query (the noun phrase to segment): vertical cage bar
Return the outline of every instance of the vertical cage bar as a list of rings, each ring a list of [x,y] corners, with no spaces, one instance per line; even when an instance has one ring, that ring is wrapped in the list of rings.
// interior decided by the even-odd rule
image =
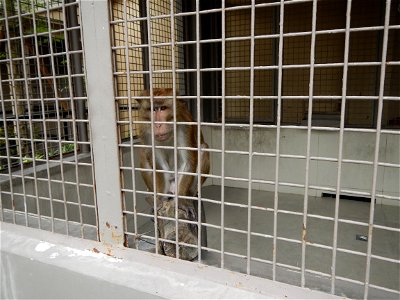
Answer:
[[[201,186],[201,168],[202,164],[201,159],[201,127],[200,125],[202,120],[201,115],[201,99],[200,101],[201,86],[199,78],[200,74],[200,48],[199,44],[200,34],[200,25],[197,21],[200,21],[196,17],[196,72],[198,71],[197,75],[196,88],[196,103],[197,107],[196,111],[197,117],[196,116],[197,126],[197,188],[197,194],[198,228],[198,261],[201,262],[202,230],[202,225],[201,227],[203,211],[202,213]],[[196,16],[198,15],[199,7],[199,1],[196,1]],[[198,51],[197,50],[197,46],[199,46]]]
[[[151,136],[152,156],[152,160],[153,164],[152,168],[153,182],[153,199],[154,219],[155,241],[155,246],[156,244],[155,251],[158,255],[158,230],[157,207],[157,203],[156,199],[157,197],[156,174],[156,164],[155,151],[156,147],[155,147],[154,124],[155,120],[154,119],[154,113],[151,113]],[[149,92],[150,96],[151,112],[155,111],[154,110],[154,104],[153,81],[153,69],[152,50],[151,23],[150,0],[146,0],[146,16],[147,22],[148,56],[149,62],[148,66],[149,74]]]
[[[378,104],[378,110],[376,130],[375,149],[374,155],[372,184],[371,193],[370,212],[369,216],[368,239],[367,252],[366,263],[366,267],[364,287],[364,299],[368,299],[369,287],[370,273],[370,269],[372,249],[372,244],[374,221],[375,202],[377,183],[377,179],[379,156],[379,152],[381,132],[382,119],[383,105],[383,100],[385,85],[386,60],[387,56],[387,49],[389,30],[390,12],[391,0],[386,0],[386,5],[384,27],[383,35],[382,58],[381,63],[380,82]]]
[[[376,61],[381,61],[382,57],[383,33],[382,30],[378,30],[377,33],[376,42],[377,46],[376,57]],[[377,117],[378,109],[376,101],[373,102],[372,117],[372,127],[377,126]],[[379,13],[379,24],[382,24],[384,21],[385,1],[380,0]],[[375,83],[374,81],[375,89],[375,94],[373,95],[379,94],[380,84],[379,86],[380,81],[379,76],[380,71],[377,67],[375,73]]]
[[[273,231],[273,266],[272,270],[273,276],[273,280],[276,280],[277,253],[277,225],[278,213],[279,191],[279,173],[280,151],[280,140],[281,124],[282,92],[283,54],[283,48],[284,40],[283,36],[284,6],[284,0],[281,0],[280,5],[279,28],[279,34],[278,57],[278,71],[277,94],[277,108],[276,112],[277,120],[276,134],[275,167],[275,174],[274,197],[274,208]]]
[[[336,272],[337,244],[338,244],[338,225],[340,196],[341,178],[342,170],[343,148],[343,141],[345,121],[346,105],[347,88],[348,66],[349,55],[350,33],[351,12],[352,0],[347,0],[346,17],[346,29],[345,33],[344,60],[343,72],[342,87],[342,98],[340,118],[339,144],[338,147],[338,159],[336,191],[335,206],[334,225],[333,242],[332,253],[331,276],[331,293],[335,294]]]
[[[225,29],[226,23],[225,16],[226,18],[225,7],[225,0],[222,0],[221,4],[222,8],[221,20],[222,28],[221,33],[222,37],[221,48],[222,55],[221,56],[221,103],[222,107],[221,124],[221,246],[221,268],[224,268],[224,241],[225,237],[224,233],[225,223],[224,217],[225,211],[225,120],[226,101],[225,97],[226,93],[225,78],[226,74],[225,69],[226,62],[225,58],[226,44],[225,40],[226,36]]]
[[[255,0],[252,0],[251,5],[251,25],[250,52],[250,99],[249,103],[250,107],[249,137],[249,155],[248,182],[248,200],[247,223],[247,274],[250,274],[251,260],[251,216],[252,194],[252,175],[253,153],[253,136],[254,114],[254,64],[255,34]]]
[[[197,136],[197,144],[198,166],[197,170],[198,174],[198,192],[197,198],[198,224],[198,256],[198,261],[201,261],[201,230],[202,232],[201,223],[201,188],[201,178],[199,175],[201,173],[200,150],[200,138],[201,106],[201,102],[200,98],[201,92],[201,75],[200,70],[201,66],[200,55],[200,17],[199,13],[200,7],[200,0],[196,0],[196,46],[196,102]]]
[[[68,89],[71,107],[72,131],[74,146],[74,158],[77,162],[77,129],[75,108],[74,95],[73,81],[71,71],[71,61],[69,47],[68,31],[67,29],[68,25],[66,20],[67,19],[63,18],[63,31],[65,42],[65,46],[67,66]],[[69,233],[69,222],[67,201],[68,199],[66,189],[66,185],[64,171],[63,162],[61,162],[61,176],[63,192],[63,196],[65,215],[67,236]],[[66,4],[64,1],[62,7],[63,16],[67,15],[66,9],[67,10]],[[60,146],[62,147],[62,142],[60,142]]]
[[[79,147],[81,152],[89,152],[90,150],[89,144],[87,144],[88,140],[87,123],[83,122],[82,120],[86,119],[86,114],[85,101],[79,98],[76,105],[76,115],[79,121],[76,125],[78,129],[78,140],[85,143],[80,143]],[[79,27],[77,9],[75,6],[76,0],[65,0],[65,4],[72,4],[67,6],[66,7],[66,23],[68,28],[74,28]],[[69,50],[73,51],[77,51],[81,50],[80,36],[76,30],[70,30],[68,36],[64,37],[67,38],[71,41],[69,43],[71,48]],[[71,53],[71,64],[72,74],[78,74],[82,73],[83,69],[80,53]],[[74,94],[77,98],[84,97],[84,82],[82,76],[75,76],[72,78],[73,82]]]
[[[132,164],[131,168],[132,180],[132,190],[136,191],[135,169],[134,154],[134,140],[133,129],[132,106],[131,77],[131,73],[129,61],[129,41],[128,37],[129,31],[128,32],[127,11],[127,5],[126,0],[123,1],[124,37],[125,63],[127,84],[128,108],[129,130],[130,154],[130,159]],[[134,224],[134,228],[135,238],[137,238],[138,231],[137,220],[137,209],[136,211],[137,203],[136,192],[133,192],[133,204]],[[123,208],[125,211],[125,200],[125,192],[123,192]],[[123,155],[121,150],[119,152],[120,156]],[[124,222],[126,222],[126,218],[124,218]],[[136,247],[138,245],[135,243]]]
[[[42,114],[42,117],[44,142],[46,157],[46,164],[48,165],[49,158],[48,156],[49,152],[48,147],[47,133],[46,114],[46,108],[44,100],[44,96],[43,81],[42,77],[43,75],[40,66],[41,65],[39,48],[38,35],[36,24],[36,8],[33,1],[31,3],[33,28],[34,34],[34,39],[36,59],[37,68],[39,85],[39,91]],[[37,199],[37,210],[39,221],[39,225],[41,229],[41,216],[39,199],[37,191],[37,182],[35,182],[36,195]],[[34,173],[35,181],[37,181],[36,165],[34,165]],[[68,228],[68,218],[66,218],[67,234],[69,233]],[[33,161],[35,161],[34,153],[32,148]],[[67,209],[65,213],[67,217]],[[48,42],[51,43],[51,40]],[[33,136],[30,137],[33,139]],[[66,199],[63,200],[66,201]]]
[[[89,128],[90,122],[89,124],[88,113],[85,120],[87,124],[86,128],[88,136],[89,153],[90,157],[91,180],[91,186],[93,194],[93,204],[92,206],[95,217],[95,228],[97,229],[96,234],[96,240],[100,241],[99,240],[99,220],[97,210],[96,183],[95,179],[94,160],[92,148],[93,147],[91,131]],[[82,49],[84,46],[84,42],[83,44],[84,39],[82,29],[83,31],[83,27],[81,24],[83,23],[82,18],[82,14],[80,8],[81,4],[81,0],[78,0],[78,7],[77,12],[79,19],[79,24],[80,36],[82,40]],[[86,61],[84,48],[81,52],[82,54],[83,63],[82,70],[82,76],[85,76],[87,74],[85,65]],[[84,96],[87,103],[86,107],[88,108],[88,104],[87,87],[86,77],[83,78],[84,85],[84,89],[85,93]]]
[[[178,171],[177,139],[178,135],[177,135],[176,102],[176,95],[177,97],[176,88],[176,76],[175,53],[175,31],[174,8],[174,0],[170,0],[170,8],[171,40],[171,54],[172,76],[172,89],[173,93],[172,97],[173,103],[173,134],[174,154],[174,159],[175,193],[175,242],[176,258],[179,258],[179,237],[178,204],[179,206],[178,191],[179,193],[178,184],[179,183],[178,176],[179,176]]]
[[[308,114],[307,133],[307,139],[305,177],[304,205],[303,216],[302,241],[302,247],[301,270],[301,287],[304,287],[305,283],[305,260],[306,252],[307,226],[308,200],[309,194],[309,176],[311,144],[311,134],[312,120],[313,100],[314,76],[315,50],[316,29],[317,9],[317,0],[313,0],[312,21],[311,43],[310,56],[310,66],[309,89]]]
[[[8,128],[5,105],[4,101],[1,101],[1,105],[3,117],[3,122],[5,130],[4,131],[5,142],[6,146],[7,162],[7,168],[9,179],[10,188],[11,208],[12,212],[13,222],[15,225],[15,205],[12,205],[15,203],[14,194],[14,190],[12,177],[11,164],[11,157],[10,144],[8,133]],[[4,95],[2,86],[1,77],[1,72],[0,74],[0,95],[1,99],[4,99]],[[0,204],[1,214],[2,220],[4,220],[4,216],[3,203],[0,198]],[[0,192],[1,194],[1,190],[0,188]]]
[[[148,37],[149,35],[148,31],[147,20],[140,22],[140,30],[141,40],[143,45],[147,45],[149,42]],[[143,71],[149,71],[149,48],[147,47],[143,47],[142,50],[142,63]],[[147,6],[146,1],[148,0],[139,0],[138,7],[139,5],[139,16],[142,18],[146,17],[147,13],[147,9],[146,8]],[[150,90],[149,75],[149,73],[143,73],[143,79],[144,89]]]
[[[24,38],[21,13],[20,8],[20,1],[18,0],[17,3],[17,11],[19,26],[20,41],[22,64],[22,68],[24,76],[25,97],[27,101],[29,130],[30,138],[30,142],[32,154],[32,165],[34,181],[34,191],[36,198],[37,211],[38,219],[38,223],[39,229],[42,229],[39,198],[38,191],[38,187],[36,166],[36,151],[34,141],[34,137],[32,117],[29,92],[29,87],[27,79],[26,59],[25,55]],[[44,107],[43,98],[43,93],[41,93],[42,111]],[[46,151],[46,162],[48,166],[48,160],[47,149]],[[39,62],[39,54],[36,50],[37,60]],[[43,113],[43,123],[45,123],[44,117],[44,110]],[[47,147],[47,143],[45,138],[45,147]],[[38,63],[38,72],[40,72]],[[34,30],[34,31],[36,35],[36,30]],[[45,134],[46,132],[45,128],[44,130]],[[40,81],[40,74],[39,79]],[[36,45],[36,39],[35,42]]]
[[[51,67],[51,75],[53,84],[53,88],[55,100],[57,121],[57,131],[58,149],[60,156],[60,162],[62,159],[62,149],[61,138],[62,134],[61,133],[60,110],[60,106],[58,100],[60,96],[56,81],[56,73],[54,57],[54,52],[52,40],[51,20],[50,15],[50,3],[48,2],[46,7],[47,21],[47,25],[49,29],[49,39]],[[54,211],[52,189],[51,181],[50,168],[48,159],[47,162],[48,184],[49,190],[50,208],[52,232],[54,232]]]
[[[82,64],[78,53],[71,53],[71,74],[76,75],[72,77],[73,89],[72,100],[74,104],[74,109],[77,120],[76,129],[76,139],[79,143],[79,152],[89,152],[90,148],[88,142],[87,124],[84,120],[86,119],[86,115],[85,100],[83,99],[84,93],[83,80],[81,75],[83,71]],[[76,183],[75,185],[78,204],[80,229],[81,237],[83,237],[83,224],[82,203],[80,189],[79,190],[80,183],[79,168],[78,149],[77,144],[74,148],[74,162]],[[77,27],[80,29],[78,22],[77,13],[76,2],[72,2],[69,6],[66,6],[66,23],[68,28]],[[80,50],[79,35],[76,30],[72,30],[66,38],[70,45],[71,49],[67,48],[68,51],[75,52]]]
[[[91,127],[91,134],[93,149],[93,158],[96,165],[95,172],[99,230],[100,240],[105,243],[117,246],[122,246],[124,241],[121,186],[121,181],[119,165],[118,142],[116,116],[116,104],[114,100],[114,93],[110,39],[110,34],[108,1],[82,1],[80,14],[82,23],[83,38],[85,42],[84,50],[86,61],[88,102],[89,110],[89,119]]]
[[[80,140],[79,147],[80,151],[88,152],[90,147],[86,144],[88,139],[86,125],[83,121],[85,114],[84,100],[80,99],[83,95],[83,82],[81,76],[72,76],[82,72],[82,68],[80,60],[75,51],[79,49],[80,47],[77,40],[80,37],[76,34],[76,30],[69,30],[69,34],[65,36],[66,49],[67,55],[67,62],[69,58],[68,74],[70,78],[69,82],[72,108],[74,144],[74,163],[76,183],[75,185],[77,196],[80,222],[81,226],[80,227],[81,235],[83,238],[82,213],[82,205],[79,188],[80,182],[78,163],[78,143]],[[66,29],[77,25],[76,15],[77,13],[75,9],[75,17],[73,6],[75,6],[77,2],[68,3],[67,1],[65,8],[65,13],[66,19],[65,21]]]

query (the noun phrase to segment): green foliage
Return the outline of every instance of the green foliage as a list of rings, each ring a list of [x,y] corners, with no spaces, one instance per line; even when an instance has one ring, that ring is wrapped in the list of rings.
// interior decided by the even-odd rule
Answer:
[[[62,147],[62,153],[68,153],[74,151],[74,144],[70,143],[68,144],[64,144]]]
[[[24,164],[29,163],[30,163],[34,160],[30,157],[26,156],[23,157],[23,162]]]
[[[32,6],[31,1],[20,1],[20,10],[23,12],[32,12]],[[34,10],[37,11],[41,9],[45,9],[46,7],[46,0],[36,0],[33,6]]]

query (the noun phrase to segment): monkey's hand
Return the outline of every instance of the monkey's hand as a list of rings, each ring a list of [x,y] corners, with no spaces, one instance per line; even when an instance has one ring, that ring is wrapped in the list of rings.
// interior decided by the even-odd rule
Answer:
[[[197,221],[198,219],[197,213],[193,205],[178,204],[178,208],[184,211],[187,219],[193,221]]]

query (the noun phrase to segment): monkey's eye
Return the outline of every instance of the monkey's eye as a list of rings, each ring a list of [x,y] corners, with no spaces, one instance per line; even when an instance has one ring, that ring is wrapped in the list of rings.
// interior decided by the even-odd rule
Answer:
[[[167,109],[167,107],[165,106],[161,106],[160,109],[162,111]]]

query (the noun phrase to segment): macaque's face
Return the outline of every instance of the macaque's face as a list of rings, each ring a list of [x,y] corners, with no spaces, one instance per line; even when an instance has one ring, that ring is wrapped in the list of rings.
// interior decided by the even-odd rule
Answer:
[[[141,100],[140,103],[139,115],[142,120],[147,121],[151,121],[151,114],[153,114],[154,122],[154,136],[157,141],[161,142],[165,142],[171,139],[173,134],[173,125],[169,124],[161,123],[162,122],[169,122],[173,120],[172,99],[165,99],[155,98],[153,103],[153,107],[152,109],[150,100],[146,99]],[[151,134],[151,125],[149,124],[144,126],[143,127],[147,134]],[[154,96],[162,96],[160,95],[156,95],[156,92]]]
[[[172,112],[170,102],[172,100],[166,100],[162,103],[154,103],[153,112],[155,125],[154,123],[154,134],[156,140],[161,142],[166,141],[170,139],[173,133],[173,128],[172,124],[168,124],[158,123],[156,122],[166,122],[172,120]],[[150,110],[152,108],[149,108],[149,112]]]

